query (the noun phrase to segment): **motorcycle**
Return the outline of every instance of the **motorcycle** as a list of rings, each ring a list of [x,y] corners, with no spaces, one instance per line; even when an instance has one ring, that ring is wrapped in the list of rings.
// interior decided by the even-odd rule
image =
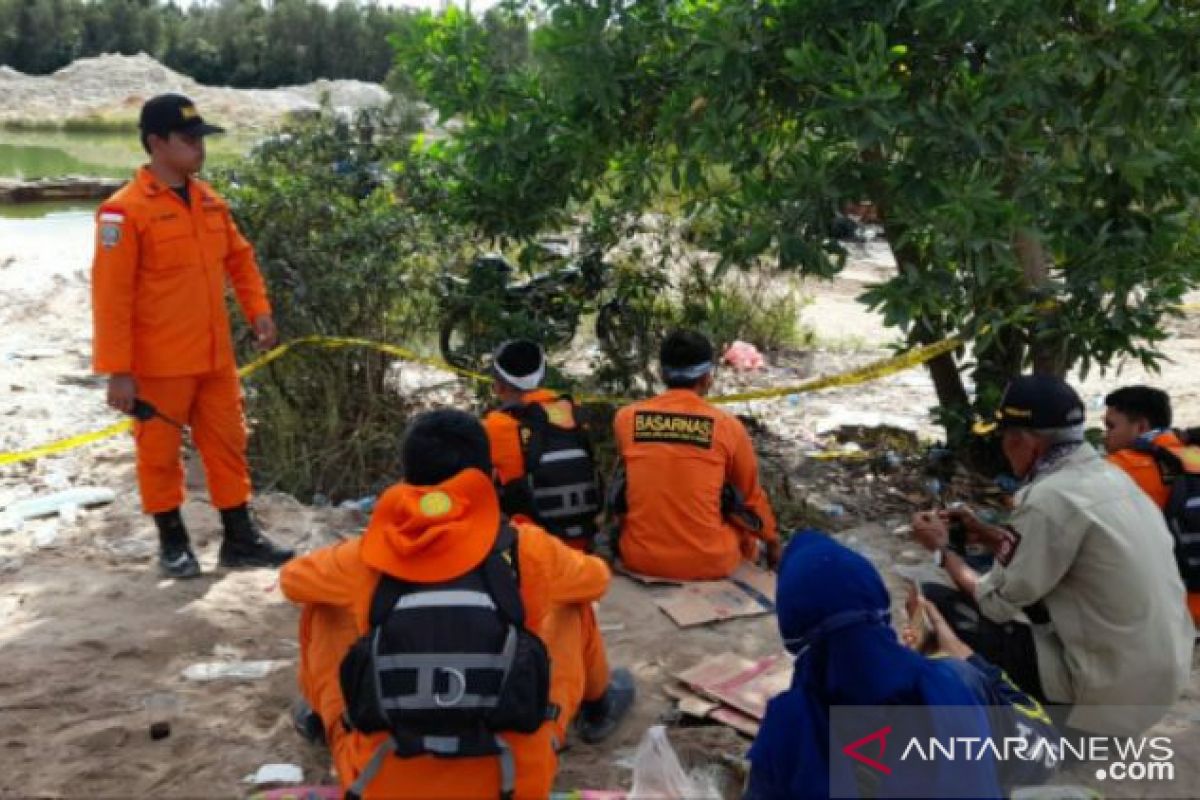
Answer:
[[[535,258],[559,265],[522,281],[514,281],[515,267],[500,253],[478,255],[469,266],[465,278],[443,271],[438,283],[442,314],[439,329],[439,348],[444,361],[461,369],[479,371],[496,347],[506,339],[528,338],[540,343],[547,351],[566,347],[574,339],[582,316],[591,311],[596,313],[595,336],[608,357],[622,366],[637,366],[642,337],[638,336],[635,316],[627,303],[611,291],[612,267],[604,261],[599,251],[588,251],[573,258],[569,245],[564,240],[545,240],[535,243]]]

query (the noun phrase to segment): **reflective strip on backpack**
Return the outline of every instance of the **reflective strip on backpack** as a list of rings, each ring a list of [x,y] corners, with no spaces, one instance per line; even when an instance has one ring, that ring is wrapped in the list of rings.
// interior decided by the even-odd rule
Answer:
[[[533,495],[537,509],[538,516],[547,519],[576,516],[580,514],[599,510],[598,502],[588,502],[586,498],[590,495],[595,496],[596,492],[595,484],[589,482],[557,487],[538,488],[534,490]],[[558,499],[561,503],[561,508],[547,509],[541,507],[541,502],[552,499]]]
[[[461,741],[460,737],[448,736],[426,736],[422,738],[422,745],[423,749],[431,753],[436,753],[442,755],[452,755],[460,751],[461,745]]]
[[[499,694],[468,694],[466,672],[472,670],[495,670],[501,672],[500,686],[504,684],[512,665],[517,645],[517,631],[510,625],[501,654],[473,654],[455,653],[433,654],[408,654],[381,656],[377,657],[377,673],[395,670],[414,670],[417,674],[416,691],[400,696],[383,696],[382,705],[385,710],[421,710],[494,708],[499,702]],[[435,679],[440,673],[453,679],[446,694],[439,694],[434,691]]]
[[[394,610],[402,610],[420,608],[445,607],[466,607],[496,609],[495,603],[490,596],[482,592],[466,590],[447,590],[443,591],[418,592],[402,596],[394,606]]]
[[[1185,508],[1190,509],[1200,509],[1200,496],[1195,497],[1188,498],[1185,504]]]
[[[513,755],[506,741],[498,735],[494,738],[500,751],[499,756],[501,776],[501,789],[500,794],[501,798],[511,798],[515,789],[515,763]]]
[[[367,764],[346,793],[346,798],[361,798],[362,794],[381,769],[383,761],[396,750],[396,743],[393,737],[389,736],[374,752]]]
[[[576,448],[549,452],[542,455],[539,463],[544,464],[572,460],[588,458],[588,453],[581,448]]]

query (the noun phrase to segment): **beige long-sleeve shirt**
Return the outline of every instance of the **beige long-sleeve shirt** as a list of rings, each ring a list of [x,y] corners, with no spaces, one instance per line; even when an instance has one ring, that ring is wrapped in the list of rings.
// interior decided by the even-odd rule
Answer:
[[[1173,558],[1173,542],[1158,508],[1126,474],[1104,460],[1086,443],[1040,475],[1019,494],[1010,526],[1016,534],[998,555],[996,566],[980,579],[976,598],[983,613],[995,622],[1007,622],[1040,600],[1050,618],[1039,625],[1037,613],[1031,615],[1041,681],[1049,700],[1075,705],[1067,723],[1083,730],[1112,734],[1132,734],[1149,728],[1179,697],[1189,677],[1195,632],[1186,606],[1185,592]]]

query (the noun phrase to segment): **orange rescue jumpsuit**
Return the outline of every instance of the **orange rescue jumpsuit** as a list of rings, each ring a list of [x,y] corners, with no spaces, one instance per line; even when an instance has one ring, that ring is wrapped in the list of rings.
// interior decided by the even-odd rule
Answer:
[[[409,579],[448,580],[476,566],[462,543],[481,534],[492,542],[500,510],[491,480],[478,470],[466,470],[438,486],[395,485],[382,496],[363,537],[350,540],[292,560],[281,569],[280,584],[286,597],[301,605],[299,684],[302,693],[324,722],[334,761],[343,789],[352,784],[386,735],[346,731],[339,720],[346,706],[338,682],[340,662],[354,641],[368,630],[369,606],[382,569]],[[543,798],[549,794],[557,768],[556,749],[582,700],[599,699],[608,686],[609,672],[603,642],[590,604],[604,594],[611,575],[602,560],[576,552],[534,525],[518,524],[518,558],[521,594],[529,628],[545,641],[551,657],[551,699],[561,710],[559,718],[532,734],[504,734],[516,761],[516,797]],[[423,756],[410,758],[389,757],[363,797],[368,798],[496,798],[501,785],[497,757],[445,759]],[[450,496],[450,513],[431,518],[423,513],[422,499],[433,492]]]
[[[219,509],[237,507],[250,499],[250,479],[245,457],[246,431],[225,297],[228,280],[248,321],[272,313],[251,246],[237,230],[226,203],[204,181],[188,180],[190,207],[143,166],[134,178],[99,207],[93,269],[94,369],[96,373],[134,375],[139,395],[172,420],[191,427],[192,437],[203,460],[212,502]],[[145,513],[169,511],[182,505],[184,476],[180,457],[181,432],[171,424],[155,419],[135,425],[139,487]]]
[[[763,524],[759,537],[766,542],[778,540],[776,522],[768,499],[759,482],[755,452],[748,434],[738,419],[710,404],[691,389],[671,389],[660,395],[625,407],[618,412],[614,424],[617,447],[626,472],[626,507],[619,538],[620,559],[629,569],[644,574],[682,580],[720,579],[731,575],[743,558],[754,558],[758,547],[755,537],[727,522],[721,515],[721,490],[727,482],[739,490],[747,507],[759,516]]]
[[[1124,448],[1108,455],[1108,460],[1126,472],[1161,509],[1165,509],[1170,495],[1170,488],[1163,480],[1159,466],[1153,455],[1133,448]],[[1167,431],[1154,438],[1154,444],[1173,450],[1184,448],[1183,444],[1173,431]],[[1188,592],[1189,610],[1194,620],[1200,625],[1200,592]]]

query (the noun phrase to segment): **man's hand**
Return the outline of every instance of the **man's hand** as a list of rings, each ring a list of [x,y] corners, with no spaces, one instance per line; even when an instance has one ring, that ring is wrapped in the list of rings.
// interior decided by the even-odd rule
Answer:
[[[278,340],[278,333],[272,315],[264,314],[255,318],[253,322],[253,328],[256,338],[256,345],[259,350],[265,351],[274,347]]]
[[[782,544],[778,539],[774,540],[765,541],[765,550],[766,562],[769,569],[777,571],[781,560],[782,552]]]
[[[938,647],[938,652],[956,658],[967,659],[975,652],[961,640],[933,603],[923,597],[919,601],[924,615],[934,630]]]
[[[131,413],[135,402],[137,390],[136,382],[132,375],[127,373],[111,374],[108,381],[106,402],[112,408],[126,414]]]
[[[913,539],[931,552],[947,546],[949,539],[949,529],[946,521],[938,512],[926,511],[913,514],[911,521]]]

